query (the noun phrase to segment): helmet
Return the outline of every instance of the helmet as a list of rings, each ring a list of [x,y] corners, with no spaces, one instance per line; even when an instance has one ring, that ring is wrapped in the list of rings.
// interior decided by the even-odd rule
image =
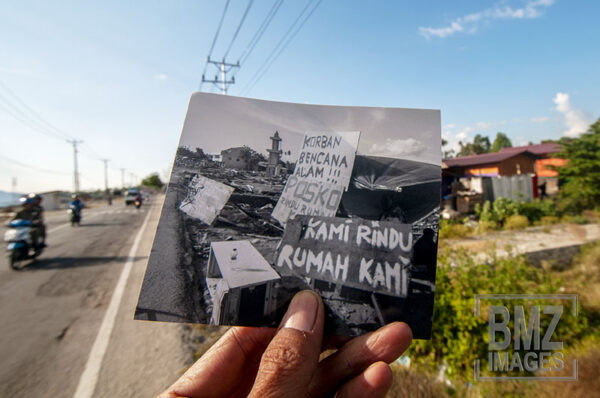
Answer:
[[[20,198],[20,203],[21,205],[32,204],[34,203],[34,199],[30,197],[26,196],[24,196]]]
[[[41,195],[34,193],[30,193],[26,196],[29,198],[33,198],[32,199],[41,201],[43,199]]]
[[[79,195],[77,194],[72,194],[72,199],[78,199],[79,197]]]

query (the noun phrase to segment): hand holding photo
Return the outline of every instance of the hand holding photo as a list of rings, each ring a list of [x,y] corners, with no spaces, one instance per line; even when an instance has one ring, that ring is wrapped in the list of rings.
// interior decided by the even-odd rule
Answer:
[[[325,333],[343,335],[359,335],[396,320],[409,323],[415,338],[429,338],[431,332],[440,203],[441,150],[440,113],[434,110],[330,106],[283,103],[200,93],[194,94],[191,99],[137,309],[135,319],[235,325],[277,327],[294,293],[310,288],[321,295],[325,308]]]

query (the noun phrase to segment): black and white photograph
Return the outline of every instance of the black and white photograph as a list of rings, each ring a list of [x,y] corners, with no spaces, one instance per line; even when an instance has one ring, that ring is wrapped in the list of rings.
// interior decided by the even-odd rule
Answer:
[[[441,123],[439,110],[294,104],[195,92],[191,97],[168,186],[164,204],[135,314],[135,319],[206,324],[277,327],[295,293],[308,288],[321,294],[326,308],[326,333],[352,336],[366,333],[394,321],[405,321],[411,328],[415,338],[428,339],[431,334],[440,207],[441,167]]]

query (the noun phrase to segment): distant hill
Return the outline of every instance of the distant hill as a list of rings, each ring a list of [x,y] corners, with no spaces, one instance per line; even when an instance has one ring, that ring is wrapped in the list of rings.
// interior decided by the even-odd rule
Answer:
[[[0,207],[4,207],[19,204],[19,199],[22,195],[22,193],[14,193],[2,191],[0,191]]]

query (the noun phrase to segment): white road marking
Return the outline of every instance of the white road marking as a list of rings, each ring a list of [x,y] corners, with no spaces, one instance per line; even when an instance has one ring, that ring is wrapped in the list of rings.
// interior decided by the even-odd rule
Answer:
[[[75,398],[87,398],[92,397],[96,387],[103,359],[105,355],[112,332],[128,278],[130,274],[139,245],[144,231],[149,221],[151,212],[148,213],[136,236],[128,256],[128,260],[124,266],[112,296],[110,302],[95,340],[83,372],[81,375],[78,386],[74,395]]]

